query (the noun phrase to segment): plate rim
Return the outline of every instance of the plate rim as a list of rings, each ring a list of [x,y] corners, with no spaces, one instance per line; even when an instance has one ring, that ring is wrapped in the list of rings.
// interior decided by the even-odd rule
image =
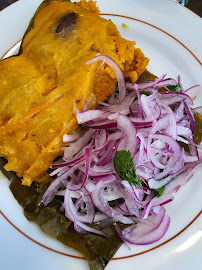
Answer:
[[[9,8],[14,5],[15,5],[19,2],[24,2],[21,0],[17,0],[19,1],[15,2],[9,6],[3,10],[2,11],[4,11],[5,9],[9,10],[7,9]],[[128,257],[134,257],[138,255],[128,255],[130,256],[125,256]],[[199,16],[190,10],[188,9],[190,11],[195,15],[200,18]],[[188,227],[196,220],[194,218],[194,221],[191,221],[189,226]],[[112,258],[112,260],[118,260],[118,258]],[[201,64],[200,60],[196,57],[198,59],[198,63]],[[77,259],[86,259],[81,257],[80,257]],[[197,216],[201,214],[202,211],[197,215]],[[109,14],[113,16],[116,14]],[[144,252],[142,253],[147,253],[148,251]],[[104,15],[104,13],[100,13],[103,15]],[[167,32],[163,30],[162,32]],[[160,244],[161,247],[163,244]],[[155,28],[159,28],[157,27],[155,26]],[[127,19],[127,16],[123,16],[126,17]],[[0,13],[1,16],[1,11]],[[187,48],[186,45],[185,47]],[[140,19],[139,21],[141,21]],[[154,249],[156,249],[155,247]]]
[[[145,24],[156,29],[171,38],[177,42],[189,52],[200,65],[202,65],[202,64],[196,55],[185,45],[178,39],[166,31],[152,24],[142,20],[133,17],[117,14],[105,13],[101,13],[98,15],[102,16],[117,17],[131,20]],[[180,235],[195,222],[202,213],[202,208],[201,211],[185,226],[178,232],[174,235],[165,241],[159,244],[157,241],[157,245],[144,251],[133,254],[127,255],[129,256],[114,257],[110,260],[119,260],[126,259],[142,255],[149,252],[159,248],[160,247],[170,242]],[[48,250],[71,258],[85,260],[85,257],[78,256],[62,252],[47,246],[41,243],[34,239],[30,236],[25,233],[20,229],[12,222],[9,219],[0,209],[0,213],[9,224],[11,225],[19,232],[24,236],[36,244]],[[1,60],[14,48],[20,44],[21,40],[20,40],[14,44],[0,59]],[[14,4],[17,2],[13,3]]]

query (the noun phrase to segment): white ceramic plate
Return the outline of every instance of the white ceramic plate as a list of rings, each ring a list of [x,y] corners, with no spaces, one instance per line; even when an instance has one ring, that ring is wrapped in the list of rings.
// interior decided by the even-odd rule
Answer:
[[[98,0],[98,5],[105,18],[110,19],[115,23],[123,36],[128,39],[135,40],[137,44],[150,59],[148,70],[157,75],[167,74],[176,78],[180,73],[185,88],[195,84],[202,84],[202,71],[201,67],[202,53],[201,49],[202,45],[201,35],[202,31],[202,22],[200,18],[189,10],[170,0]],[[147,270],[145,269],[166,270],[174,269],[183,270],[202,270],[202,258],[201,254],[202,244],[202,169],[200,168],[186,186],[182,187],[175,197],[174,201],[167,206],[167,211],[171,218],[171,225],[166,235],[156,244],[145,246],[135,246],[129,251],[124,245],[120,248],[115,257],[108,265],[106,270],[136,269]],[[53,270],[76,269],[85,270],[89,269],[88,265],[81,254],[65,246],[48,236],[42,233],[36,224],[27,221],[23,214],[23,210],[14,199],[9,189],[9,181],[1,175],[0,184],[0,268],[4,270],[19,269],[39,270],[46,269]],[[20,0],[0,13],[0,58],[21,39],[29,21],[41,0]],[[201,105],[202,101],[202,90],[195,103],[196,106]],[[18,43],[10,53],[16,52],[19,47]],[[129,26],[125,31],[122,26],[122,22]],[[71,255],[79,257],[74,259]]]

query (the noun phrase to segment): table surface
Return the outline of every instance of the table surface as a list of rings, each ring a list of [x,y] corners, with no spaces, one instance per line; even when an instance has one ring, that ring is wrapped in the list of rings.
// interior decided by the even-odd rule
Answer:
[[[201,17],[202,17],[202,0],[189,0],[188,4],[185,6],[194,12]],[[0,0],[0,10],[4,9],[4,8],[13,3],[17,1],[18,0]]]

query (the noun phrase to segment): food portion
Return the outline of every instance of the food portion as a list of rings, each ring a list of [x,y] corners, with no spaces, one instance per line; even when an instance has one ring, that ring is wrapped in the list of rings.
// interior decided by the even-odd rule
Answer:
[[[191,109],[193,94],[197,91],[198,85],[184,91],[182,86],[173,79],[165,79],[165,75],[158,78],[147,72],[140,77],[146,81],[133,84],[126,83],[127,92],[122,102],[119,102],[119,92],[117,88],[116,96],[112,96],[96,110],[85,110],[77,113],[77,119],[82,125],[79,131],[71,135],[65,135],[63,139],[67,146],[63,148],[64,154],[63,158],[55,162],[51,166],[53,170],[51,174],[58,177],[50,184],[42,187],[36,182],[29,187],[22,186],[18,178],[13,177],[10,189],[19,203],[23,206],[25,215],[30,221],[36,221],[44,232],[54,237],[66,245],[80,251],[87,259],[91,270],[104,269],[123,241],[128,246],[132,244],[139,245],[144,245],[156,242],[162,238],[166,232],[172,219],[167,214],[164,205],[174,200],[174,193],[192,177],[196,168],[201,165],[202,160],[198,153],[197,148],[201,148],[193,138],[193,129],[200,137],[201,121],[193,119],[192,112],[198,117],[202,107]],[[112,59],[100,56],[98,56],[110,64]],[[147,81],[151,79],[155,81]]]
[[[81,130],[73,135],[64,135],[64,141],[70,144],[63,148],[64,153],[62,158],[53,163],[51,175],[56,176],[43,195],[43,202],[46,207],[56,198],[60,197],[61,203],[60,211],[70,220],[74,223],[74,229],[80,234],[89,232],[107,237],[106,233],[103,229],[109,226],[114,226],[121,240],[126,244],[145,245],[152,244],[160,240],[168,230],[171,218],[167,215],[164,205],[173,201],[175,193],[190,180],[194,173],[194,170],[202,164],[202,158],[198,152],[199,145],[194,141],[194,131],[200,128],[194,118],[192,106],[194,94],[199,87],[198,84],[184,91],[180,82],[163,75],[153,81],[138,82],[134,84],[120,80],[115,95],[113,95],[97,109],[76,112],[77,121],[82,125]],[[88,64],[101,60],[111,65],[111,59],[104,56],[100,56],[91,60]],[[117,73],[121,71],[117,64],[114,68]],[[199,111],[201,107],[195,110]]]
[[[135,43],[122,38],[113,23],[98,16],[99,11],[93,1],[73,3],[65,1],[57,1],[45,0],[33,18],[22,42],[19,55],[0,61],[0,154],[4,173],[12,180],[10,188],[14,196],[24,209],[25,216],[31,221],[36,221],[44,232],[54,237],[66,245],[82,253],[88,260],[91,270],[103,270],[123,242],[127,245],[147,245],[159,241],[167,232],[171,219],[167,214],[164,205],[174,200],[174,195],[193,175],[194,171],[202,162],[199,152],[201,137],[201,107],[192,109],[193,101],[199,88],[198,84],[184,91],[180,82],[162,75],[159,79],[145,70],[148,60],[139,49],[135,48]]]
[[[30,185],[34,181],[43,182],[50,178],[47,171],[54,159],[61,154],[62,139],[64,134],[69,134],[77,128],[78,124],[74,113],[77,109],[81,111],[86,103],[89,109],[95,108],[100,101],[104,101],[115,89],[117,81],[117,75],[112,67],[98,60],[89,66],[85,64],[98,54],[107,55],[121,68],[125,78],[134,83],[145,69],[148,60],[139,49],[134,48],[135,43],[122,38],[113,23],[98,16],[99,11],[94,2],[82,1],[78,3],[52,1],[39,12],[34,21],[33,29],[27,33],[23,40],[21,51],[21,55],[9,58],[0,62],[0,134],[1,138],[0,145],[0,155],[6,158],[9,162],[4,166],[7,171],[15,171],[22,180],[22,185]]]
[[[75,231],[73,223],[65,217],[65,215],[60,211],[61,201],[56,197],[48,206],[44,206],[41,202],[46,186],[41,188],[39,183],[32,183],[31,187],[21,185],[20,179],[14,176],[11,183],[10,188],[14,196],[20,205],[23,207],[26,218],[30,221],[35,221],[40,227],[43,232],[55,238],[65,245],[78,251],[87,259],[91,270],[103,270],[107,264],[115,254],[118,249],[122,244],[122,240],[118,236],[116,231],[113,225],[107,227],[103,230],[108,234],[108,237],[92,234],[80,234]]]

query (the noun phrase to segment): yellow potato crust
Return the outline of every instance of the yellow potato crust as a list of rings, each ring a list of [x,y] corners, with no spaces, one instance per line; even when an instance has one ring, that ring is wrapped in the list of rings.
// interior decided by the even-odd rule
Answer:
[[[63,144],[62,138],[64,134],[70,133],[78,127],[73,109],[75,105],[81,111],[86,99],[90,108],[94,108],[98,105],[98,101],[104,101],[112,92],[116,85],[116,79],[114,71],[105,64],[100,62],[86,65],[86,62],[94,57],[99,53],[111,57],[123,71],[125,77],[135,82],[145,69],[148,60],[139,49],[135,48],[135,42],[124,40],[120,35],[115,25],[109,20],[104,19],[98,16],[99,11],[94,1],[82,1],[76,4],[68,2],[52,2],[39,13],[35,19],[33,29],[25,37],[22,45],[23,53],[19,56],[6,59],[0,62],[0,155],[9,160],[4,169],[15,171],[22,180],[22,185],[31,185],[32,181],[42,182],[48,179],[47,169],[56,157],[62,153],[60,148]],[[62,17],[69,13],[76,13],[76,23],[69,27],[65,27],[61,32],[55,33]]]

